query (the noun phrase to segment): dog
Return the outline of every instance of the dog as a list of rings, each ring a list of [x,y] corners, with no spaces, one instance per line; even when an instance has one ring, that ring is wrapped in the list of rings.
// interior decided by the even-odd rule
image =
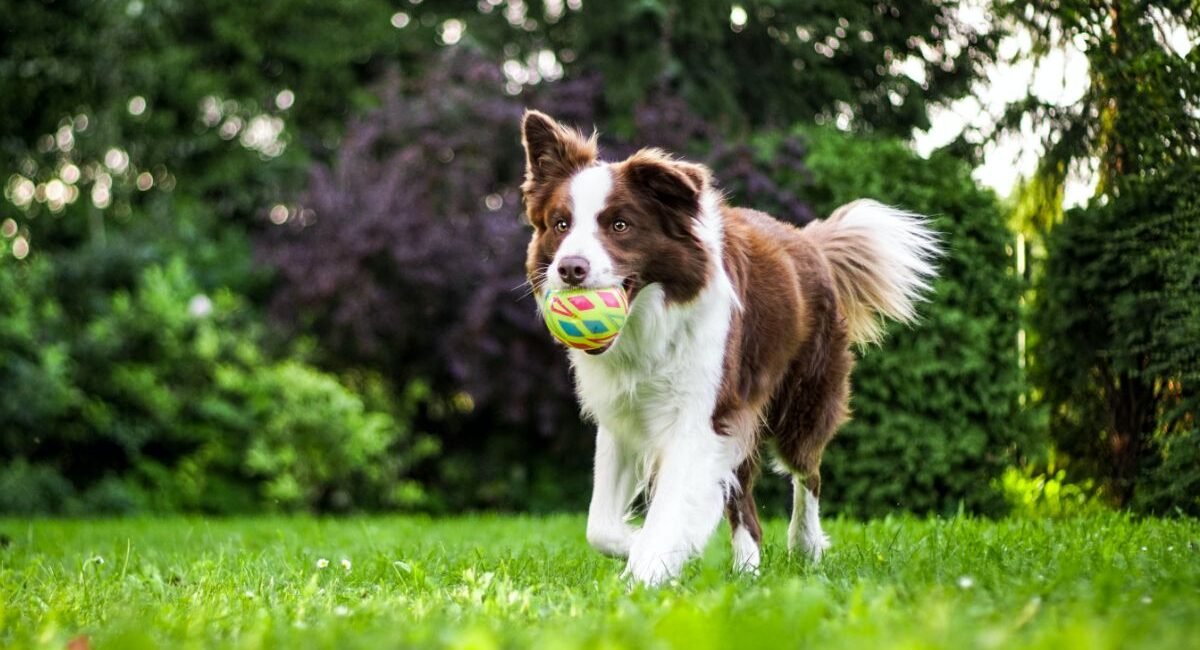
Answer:
[[[526,111],[521,128],[527,164],[522,194],[532,233],[525,271],[536,295],[571,287],[597,288],[624,287],[632,309],[615,343],[599,354],[568,350],[582,413],[597,425],[593,488],[586,529],[588,543],[604,554],[626,559],[625,577],[652,586],[678,576],[687,560],[704,548],[724,513],[731,525],[735,569],[758,573],[762,532],[751,489],[758,472],[760,443],[768,443],[795,489],[787,542],[817,562],[830,544],[819,519],[820,463],[825,446],[848,417],[853,345],[879,341],[883,316],[910,323],[934,276],[940,240],[923,217],[863,199],[838,208],[830,217],[798,228],[760,212],[727,205],[706,167],[679,160],[657,149],[644,149],[619,162],[600,161],[595,132],[590,138],[542,113]],[[632,503],[644,490],[648,506],[640,530],[630,524]]]

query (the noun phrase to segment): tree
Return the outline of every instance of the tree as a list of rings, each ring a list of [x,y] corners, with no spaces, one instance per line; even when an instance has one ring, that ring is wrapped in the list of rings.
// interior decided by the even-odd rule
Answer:
[[[997,5],[997,14],[1029,32],[1033,39],[1032,59],[1036,62],[1053,49],[1070,45],[1084,50],[1091,84],[1076,102],[1065,106],[1041,99],[1032,93],[1009,107],[997,126],[997,134],[1018,130],[1024,120],[1044,128],[1042,159],[1030,189],[1036,193],[1027,200],[1026,222],[1037,232],[1045,232],[1062,219],[1061,192],[1068,173],[1094,161],[1099,175],[1098,196],[1116,196],[1121,177],[1154,177],[1200,155],[1200,49],[1185,45],[1200,41],[1200,13],[1189,1],[1153,2],[1121,0],[1072,0],[1053,2],[1029,0]]]
[[[1180,454],[1195,446],[1195,370],[1200,354],[1194,343],[1195,306],[1200,299],[1196,278],[1196,160],[1200,152],[1200,49],[1187,45],[1200,39],[1200,14],[1191,2],[1082,1],[1013,3],[1001,12],[1034,35],[1035,57],[1066,41],[1084,49],[1089,65],[1090,87],[1076,103],[1059,107],[1030,96],[1009,109],[1000,129],[1011,129],[1029,118],[1047,128],[1043,158],[1023,200],[1025,220],[1033,235],[1046,238],[1047,258],[1036,283],[1032,366],[1042,403],[1049,409],[1052,439],[1103,485],[1107,494],[1119,505],[1134,505],[1140,480],[1158,482],[1158,498],[1141,501],[1147,507],[1165,511],[1174,506],[1197,510],[1184,485],[1195,485],[1195,477],[1180,471],[1177,483],[1153,468],[1180,467]],[[1100,173],[1097,193],[1088,208],[1062,213],[1060,200],[1067,172],[1092,161]]]
[[[470,19],[477,40],[493,51],[503,51],[517,61],[536,60],[542,50],[554,54],[569,77],[597,70],[605,80],[608,113],[624,134],[631,134],[630,111],[652,89],[664,86],[681,95],[699,114],[726,130],[749,125],[787,127],[799,121],[835,121],[844,127],[906,135],[914,127],[928,127],[927,106],[966,95],[994,54],[997,38],[985,20],[967,21],[961,2],[884,0],[868,3],[849,3],[832,0],[650,0],[639,2],[587,2],[572,10],[579,3],[545,2],[508,2],[503,9]],[[519,27],[517,31],[501,29],[504,20]]]
[[[243,223],[302,178],[307,159],[333,147],[348,114],[374,98],[367,86],[383,67],[415,59],[412,47],[422,41],[396,39],[387,2],[289,0],[262,5],[224,0],[203,3],[36,0],[7,7],[0,15],[0,96],[5,98],[0,117],[0,179],[23,237],[34,242],[34,251],[74,247],[86,239],[103,239],[107,229],[136,226],[135,212],[170,214],[175,197],[204,200],[221,217],[233,217]]]

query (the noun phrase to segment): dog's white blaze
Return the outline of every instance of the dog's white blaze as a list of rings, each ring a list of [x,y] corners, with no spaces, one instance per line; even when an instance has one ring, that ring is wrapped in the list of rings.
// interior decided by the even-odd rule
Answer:
[[[653,489],[644,527],[632,537],[626,574],[643,583],[656,584],[679,574],[684,562],[704,546],[722,516],[726,496],[737,484],[733,471],[749,453],[741,439],[716,434],[711,421],[723,376],[724,349],[736,300],[732,284],[721,263],[722,227],[715,201],[707,196],[695,225],[713,263],[707,284],[690,303],[667,305],[662,285],[650,284],[638,293],[620,338],[606,354],[591,356],[576,350],[571,352],[579,396],[585,412],[609,435],[630,452],[628,456],[612,456],[622,469],[597,474],[597,491],[620,495],[619,488],[604,484],[630,465],[643,490],[653,476]],[[598,521],[597,530],[607,527]]]
[[[742,526],[737,526],[734,530],[732,535],[733,557],[733,568],[737,571],[757,574],[760,563],[760,551],[759,546],[747,529]]]
[[[830,545],[829,539],[822,529],[819,517],[819,504],[815,495],[805,487],[803,478],[797,475],[793,475],[793,511],[788,530],[788,550],[793,551],[798,545],[814,561],[819,561]]]
[[[571,180],[569,186],[572,208],[572,221],[570,230],[559,247],[547,276],[549,286],[553,289],[561,289],[567,285],[557,273],[558,263],[565,257],[580,256],[588,261],[590,270],[582,286],[593,288],[606,288],[620,285],[622,279],[615,275],[614,263],[602,244],[597,215],[605,207],[613,182],[611,168],[607,164],[590,167],[576,174]]]

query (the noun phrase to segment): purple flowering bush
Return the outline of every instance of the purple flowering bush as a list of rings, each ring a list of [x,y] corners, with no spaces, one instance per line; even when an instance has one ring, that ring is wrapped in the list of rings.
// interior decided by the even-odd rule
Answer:
[[[659,146],[711,165],[721,186],[735,194],[755,194],[756,205],[801,223],[812,217],[809,206],[773,181],[783,164],[792,178],[803,173],[803,147],[791,140],[768,165],[756,159],[748,143],[727,142],[668,91],[655,91],[634,111],[633,131],[626,136],[606,130],[600,77],[592,75],[548,85],[521,96],[506,95],[501,68],[488,60],[463,50],[449,52],[416,80],[390,79],[381,86],[381,107],[352,121],[332,162],[313,166],[306,189],[290,204],[274,207],[269,217],[279,225],[266,229],[258,239],[259,257],[278,272],[271,310],[279,322],[318,336],[333,366],[366,366],[381,371],[400,387],[418,381],[432,388],[420,425],[439,432],[445,454],[427,468],[427,480],[452,487],[446,506],[561,505],[587,494],[574,483],[586,480],[591,442],[578,417],[565,356],[544,330],[524,278],[524,258],[529,235],[518,190],[524,167],[518,125],[525,106],[536,107],[582,128],[599,125],[603,156],[618,159],[643,146]]]

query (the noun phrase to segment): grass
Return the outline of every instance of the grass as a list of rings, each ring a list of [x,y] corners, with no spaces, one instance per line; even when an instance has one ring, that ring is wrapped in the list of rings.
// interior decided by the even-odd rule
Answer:
[[[827,527],[836,544],[819,568],[788,558],[781,547],[785,522],[769,522],[762,576],[754,578],[731,574],[724,531],[678,583],[658,590],[631,589],[619,577],[621,563],[594,554],[583,541],[584,521],[578,517],[365,518],[342,520],[300,518],[61,521],[0,520],[0,647],[62,647],[84,635],[90,648],[195,647],[548,647],[672,647],[696,650],[719,647],[918,648],[1018,647],[1063,648],[1191,648],[1200,636],[1200,523],[1195,520],[1136,520],[1116,514],[1065,520],[886,519],[863,523],[832,520]]]

